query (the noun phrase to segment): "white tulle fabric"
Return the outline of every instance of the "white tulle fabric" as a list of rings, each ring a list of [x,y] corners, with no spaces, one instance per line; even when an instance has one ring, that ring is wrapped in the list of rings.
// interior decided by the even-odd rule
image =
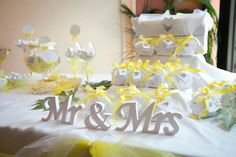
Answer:
[[[46,97],[45,95],[38,96],[20,92],[14,91],[0,95],[0,128],[10,127],[13,131],[16,127],[18,131],[10,137],[18,135],[19,134],[26,129],[33,129],[35,135],[43,133],[49,135],[23,147],[15,156],[31,157],[32,156],[37,157],[51,149],[51,152],[50,156],[61,157],[67,156],[69,151],[70,152],[78,139],[86,139],[92,142],[95,141],[103,141],[109,143],[115,143],[123,141],[123,144],[143,148],[162,150],[188,156],[210,156],[219,157],[224,156],[231,157],[235,156],[236,152],[235,146],[236,144],[236,127],[234,127],[228,132],[222,129],[219,124],[213,119],[207,119],[198,121],[191,119],[184,115],[183,119],[179,121],[180,131],[175,136],[153,135],[140,133],[140,131],[133,133],[129,130],[125,132],[120,132],[114,131],[114,128],[107,131],[87,130],[84,125],[83,119],[78,118],[76,124],[72,126],[64,125],[60,124],[59,121],[53,121],[43,122],[39,120],[43,117],[46,117],[48,113],[37,110],[31,110],[32,106],[36,100]],[[185,63],[190,63],[191,67],[200,68],[205,69],[205,73],[199,74],[204,84],[215,80],[219,81],[223,79],[235,79],[236,75],[235,74],[218,69],[204,62],[202,56],[196,56],[191,58],[182,57],[181,60]],[[177,107],[171,110],[186,111],[188,107],[189,97],[187,93],[181,93],[174,98],[183,102]],[[5,143],[0,143],[0,145],[7,145],[12,148],[21,141],[11,141],[9,136],[9,140]],[[60,152],[52,148],[58,143],[65,147],[61,147]],[[4,134],[0,134],[0,139],[3,139]],[[160,59],[164,61],[166,57]],[[114,127],[117,125],[122,125],[118,123]]]

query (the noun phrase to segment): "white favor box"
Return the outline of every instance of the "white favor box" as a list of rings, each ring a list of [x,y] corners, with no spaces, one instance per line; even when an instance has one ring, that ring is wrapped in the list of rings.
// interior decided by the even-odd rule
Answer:
[[[197,101],[197,97],[193,98],[191,105],[192,110],[192,114],[193,114],[199,117],[204,118],[206,118],[211,117],[215,115],[217,110],[220,108],[221,104],[221,97],[220,95],[216,95],[218,96],[211,97],[208,102],[208,114],[206,116],[202,117],[201,117],[202,113],[206,108],[206,104],[204,103],[200,103],[200,105]]]

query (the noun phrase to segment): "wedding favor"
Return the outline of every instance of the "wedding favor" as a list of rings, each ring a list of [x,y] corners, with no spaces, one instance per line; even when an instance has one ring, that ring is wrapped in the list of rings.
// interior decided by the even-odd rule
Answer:
[[[113,112],[114,104],[114,98],[108,94],[105,90],[105,87],[103,86],[97,87],[99,88],[94,89],[88,85],[84,87],[84,93],[79,96],[81,97],[79,101],[80,104],[84,104],[85,107],[83,116],[86,115],[88,115],[91,107],[93,104],[97,102],[101,103],[105,105],[105,109],[102,111],[107,113],[111,113]]]
[[[213,82],[199,89],[199,91],[194,94],[193,97],[191,105],[192,110],[192,114],[195,115],[200,118],[204,118],[211,117],[215,115],[217,110],[221,107],[222,103],[221,98],[222,100],[222,92],[219,92],[222,90],[222,86],[224,86],[226,82],[224,80],[220,82]]]
[[[137,89],[135,85],[131,85],[131,86],[124,87],[120,87],[116,88],[116,94],[115,98],[116,102],[116,106],[115,106],[113,111],[114,113],[115,114],[119,109],[122,105],[122,104],[131,102],[137,104],[137,106],[138,114],[142,112],[146,106],[146,105],[150,103],[150,97],[149,95],[142,92],[138,89]],[[129,111],[127,110],[122,111],[122,113],[125,115],[127,115]]]
[[[121,86],[122,85],[128,85],[128,79],[130,79],[131,73],[129,69],[128,68],[128,64],[124,63],[120,64],[115,64],[114,67],[115,67],[112,72],[112,83],[115,85]]]
[[[88,44],[87,48],[82,47],[80,41],[79,43],[79,39],[80,27],[77,25],[73,25],[72,27],[71,25],[70,33],[72,37],[72,41],[70,45],[68,46],[65,54],[68,59],[70,60],[70,64],[72,68],[72,73],[74,74],[74,78],[79,71],[83,74],[85,75],[86,79],[85,81],[89,81],[89,76],[92,72],[93,71],[91,67],[90,68],[89,63],[95,56],[96,52],[94,46],[92,42],[88,42]]]
[[[137,54],[143,56],[150,56],[155,55],[168,56],[175,55],[172,57],[183,56],[193,56],[196,54],[203,54],[204,52],[203,48],[201,44],[198,39],[190,35],[191,36],[183,37],[175,37],[171,34],[166,34],[168,35],[159,35],[159,37],[149,37],[139,36],[139,38],[134,40],[134,44]]]

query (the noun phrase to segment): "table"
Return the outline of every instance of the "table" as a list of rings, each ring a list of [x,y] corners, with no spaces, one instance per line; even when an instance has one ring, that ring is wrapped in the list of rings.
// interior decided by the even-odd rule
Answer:
[[[146,134],[139,133],[140,131],[133,133],[129,131],[121,133],[111,129],[107,131],[91,130],[84,127],[80,119],[78,119],[79,122],[72,126],[60,124],[58,121],[54,121],[42,122],[40,119],[47,116],[47,112],[43,112],[39,110],[32,110],[32,105],[37,100],[47,97],[47,95],[32,95],[28,93],[17,91],[11,91],[11,92],[0,94],[0,153],[14,154],[25,157],[30,156],[41,156],[42,152],[52,149],[54,149],[54,153],[49,156],[63,157],[68,155],[69,151],[82,141],[82,148],[86,147],[86,151],[80,151],[85,152],[99,150],[101,151],[102,157],[112,155],[102,154],[105,152],[109,152],[109,148],[117,151],[109,153],[119,152],[120,154],[124,153],[128,156],[156,156],[160,153],[163,156],[175,156],[176,154],[186,156],[193,156],[220,157],[224,156],[231,157],[235,156],[236,152],[235,146],[236,144],[236,127],[233,127],[229,132],[222,129],[219,123],[212,118],[203,120],[195,120],[185,117],[179,121],[180,131],[174,136],[170,136]],[[214,81],[219,81],[223,79],[232,79],[236,78],[236,75],[213,67],[202,61],[202,56],[197,56],[190,58],[182,57],[182,62],[186,64],[191,64],[191,67],[205,69],[204,73],[198,75],[205,80],[204,84]],[[94,75],[91,80],[97,81],[105,79],[111,79],[111,75],[106,74],[104,75]],[[144,155],[143,152],[152,153],[148,155]],[[57,149],[51,148],[55,145]],[[80,150],[80,146],[75,150]],[[174,152],[169,154],[165,152]],[[60,146],[57,145],[58,142]]]
[[[116,143],[122,141],[124,145],[134,146],[142,148],[149,148],[153,150],[162,150],[182,155],[193,156],[235,156],[236,151],[235,147],[236,143],[236,129],[235,127],[229,132],[223,130],[219,127],[219,123],[211,119],[197,121],[186,117],[179,121],[180,131],[174,136],[152,135],[139,133],[141,132],[132,133],[128,131],[123,133],[115,131],[112,129],[108,131],[103,131],[89,130],[84,127],[82,122],[72,126],[59,124],[58,121],[41,122],[40,119],[47,116],[47,112],[43,112],[40,110],[32,110],[32,104],[37,100],[46,96],[44,95],[33,95],[16,91],[12,91],[8,93],[0,94],[0,137],[1,141],[0,145],[0,149],[6,149],[5,153],[16,153],[21,147],[36,141],[37,145],[31,144],[31,146],[38,147],[37,151],[45,149],[44,147],[50,147],[50,143],[54,143],[61,140],[70,139],[71,143],[70,148],[72,147],[76,139],[86,139],[89,141],[102,141],[108,143]]]

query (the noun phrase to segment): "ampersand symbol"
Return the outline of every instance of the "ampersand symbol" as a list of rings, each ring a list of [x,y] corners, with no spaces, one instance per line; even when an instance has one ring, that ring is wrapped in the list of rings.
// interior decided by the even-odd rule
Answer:
[[[104,104],[99,102],[97,102],[93,104],[90,108],[90,115],[87,117],[86,118],[84,122],[87,128],[92,129],[96,129],[107,130],[112,126],[106,122],[106,121],[108,117],[107,115],[104,115],[100,113],[104,110]],[[95,122],[96,124],[92,123]]]

